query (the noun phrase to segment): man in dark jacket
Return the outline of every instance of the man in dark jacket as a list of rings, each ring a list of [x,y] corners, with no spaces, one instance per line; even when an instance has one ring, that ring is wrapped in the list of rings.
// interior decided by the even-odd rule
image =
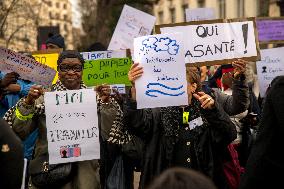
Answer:
[[[9,126],[4,120],[0,119],[0,171],[0,188],[7,189],[19,189],[21,186],[23,174],[23,170],[24,162],[22,143],[18,137],[17,137]]]
[[[260,122],[258,134],[256,140],[249,158],[247,164],[245,173],[242,178],[241,183],[239,189],[250,189],[283,188],[283,178],[284,162],[283,164],[284,157],[283,153],[281,153],[283,141],[284,131],[284,99],[283,101],[284,93],[284,76],[281,76],[274,79],[272,86],[267,95],[263,111],[262,118]]]

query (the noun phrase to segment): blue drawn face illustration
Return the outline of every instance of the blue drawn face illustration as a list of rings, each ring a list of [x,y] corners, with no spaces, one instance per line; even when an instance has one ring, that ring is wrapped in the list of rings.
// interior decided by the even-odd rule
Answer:
[[[143,48],[141,49],[140,50],[145,53],[145,51],[147,55],[150,49],[151,49],[157,52],[165,51],[168,52],[169,55],[177,55],[179,51],[180,46],[177,44],[176,40],[173,40],[168,37],[159,38],[157,37],[150,37],[145,39],[142,42]]]

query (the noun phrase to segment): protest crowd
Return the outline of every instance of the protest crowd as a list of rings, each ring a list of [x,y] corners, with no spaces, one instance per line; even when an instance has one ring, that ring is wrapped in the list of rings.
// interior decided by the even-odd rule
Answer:
[[[228,21],[223,23],[210,21],[212,28],[201,23],[183,26],[193,34],[186,37],[175,31],[175,26],[161,27],[152,33],[152,27],[147,34],[134,36],[128,49],[116,48],[107,48],[97,42],[84,52],[79,52],[73,49],[65,49],[65,39],[59,34],[53,34],[45,43],[47,47],[39,52],[17,52],[0,47],[0,115],[0,189],[134,189],[134,177],[139,173],[139,189],[249,189],[276,188],[284,187],[281,179],[284,171],[283,156],[281,152],[282,137],[284,133],[284,75],[273,72],[264,90],[259,90],[260,81],[258,75],[272,70],[262,65],[269,60],[268,55],[260,53],[257,39],[254,35],[254,20],[246,19],[240,22]],[[50,64],[43,65],[39,60],[41,56],[49,57],[51,51],[57,55],[56,59],[51,59]],[[246,50],[238,32],[242,33],[245,27],[248,34]],[[256,74],[254,65],[261,65]],[[185,42],[192,37],[192,45]]]

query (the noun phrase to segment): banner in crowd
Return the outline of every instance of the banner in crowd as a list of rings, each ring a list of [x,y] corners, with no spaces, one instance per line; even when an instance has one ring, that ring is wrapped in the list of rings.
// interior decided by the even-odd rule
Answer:
[[[126,5],[124,5],[122,12],[112,37],[108,47],[108,51],[109,50],[130,49],[133,50],[133,38],[141,36],[150,35],[155,23],[156,18],[155,17],[151,15],[131,7]]]
[[[284,43],[284,17],[268,17],[266,18],[257,18],[256,22],[257,26],[258,34],[258,38],[260,43]]]
[[[183,34],[183,38],[185,42],[185,59],[186,63],[194,63],[200,65],[228,64],[234,60],[241,58],[250,61],[260,60],[259,49],[255,26],[255,18],[249,18],[247,19],[240,19],[228,20],[230,19],[214,20],[200,21],[178,24],[160,25],[156,26],[156,33],[171,33],[180,32]]]
[[[17,53],[11,50],[0,47],[0,70],[6,73],[13,72],[15,72],[19,74],[21,79],[28,80],[44,86],[52,85],[51,84],[56,74],[56,71],[48,66],[43,64],[38,63],[37,61],[32,58],[26,56],[19,53]]]
[[[97,112],[96,95],[94,89],[83,89],[79,90],[73,90],[49,92],[44,93],[47,132],[49,159],[49,164],[54,164],[90,160],[100,158],[100,154],[99,133]]]
[[[32,55],[36,60],[38,62],[48,66],[52,68],[57,71],[57,62],[59,55],[61,52],[61,50],[42,50],[34,52],[33,51]],[[58,73],[56,73],[56,76],[54,78],[53,83],[57,83],[56,82],[58,79]]]
[[[123,58],[127,57],[127,55],[126,50],[119,50],[115,51],[102,51],[86,52],[81,52],[80,54],[83,56],[84,60],[94,60],[101,59],[118,58]]]
[[[186,70],[184,59],[183,43],[183,39],[180,33],[170,34],[153,35],[136,38],[134,40],[134,54],[135,62],[139,62],[143,69],[143,75],[135,82],[137,106],[138,109],[147,108],[162,107],[184,105],[188,103],[187,91]]]
[[[262,57],[261,61],[260,61],[256,63],[257,69],[257,73],[260,91],[260,95],[261,97],[265,97],[266,92],[272,80],[276,77],[282,75],[284,75],[284,47],[280,47],[282,48],[276,48],[261,50],[261,57]]]
[[[125,84],[126,86],[130,86],[131,84],[129,80],[128,79],[128,72],[132,64],[132,60],[129,58],[113,58],[109,59],[89,60],[85,61],[83,73],[83,80],[87,86],[94,86],[102,84]]]
[[[186,9],[186,22],[193,21],[209,20],[216,19],[215,10],[214,8],[198,8],[194,9]]]

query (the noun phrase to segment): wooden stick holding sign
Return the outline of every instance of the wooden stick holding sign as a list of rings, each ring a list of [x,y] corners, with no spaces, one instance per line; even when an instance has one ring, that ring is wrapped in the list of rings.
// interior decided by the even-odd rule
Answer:
[[[241,58],[248,61],[255,61],[260,60],[260,56],[258,38],[255,21],[255,18],[249,18],[245,19],[224,19],[201,21],[196,21],[184,23],[163,25],[156,25],[156,33],[172,33],[181,32],[183,35],[183,39],[189,39],[185,41],[185,62],[190,66],[199,66],[221,64],[227,64]]]

